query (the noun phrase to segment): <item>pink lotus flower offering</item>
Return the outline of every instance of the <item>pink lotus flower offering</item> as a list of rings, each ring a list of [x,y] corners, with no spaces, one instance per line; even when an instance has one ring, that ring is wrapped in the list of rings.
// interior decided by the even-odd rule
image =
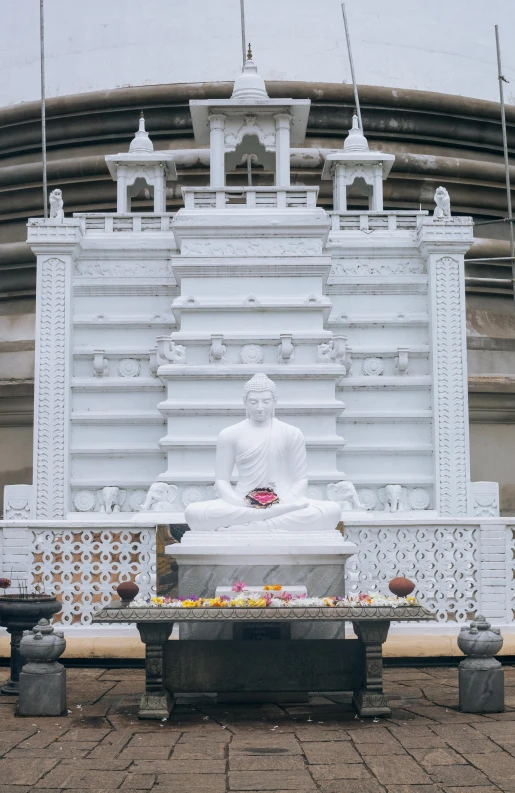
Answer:
[[[256,508],[266,508],[275,503],[279,503],[279,498],[272,488],[267,487],[263,488],[259,488],[252,491],[247,494],[246,499],[250,505]]]

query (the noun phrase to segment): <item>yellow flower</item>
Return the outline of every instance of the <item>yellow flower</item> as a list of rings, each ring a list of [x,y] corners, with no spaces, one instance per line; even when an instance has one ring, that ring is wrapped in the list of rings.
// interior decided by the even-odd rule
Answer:
[[[152,597],[151,600],[151,602],[155,603],[157,605],[162,605],[164,602],[164,598],[162,597]]]
[[[183,607],[190,608],[200,607],[199,606],[199,601],[195,600],[184,600],[183,603]]]
[[[409,604],[418,604],[417,598],[416,597],[412,595],[408,595],[406,598]]]
[[[266,585],[263,587],[265,591],[280,591],[282,590],[282,586],[280,585]]]
[[[267,603],[267,601],[263,598],[259,598],[255,600],[249,598],[249,606],[252,607],[266,607]]]

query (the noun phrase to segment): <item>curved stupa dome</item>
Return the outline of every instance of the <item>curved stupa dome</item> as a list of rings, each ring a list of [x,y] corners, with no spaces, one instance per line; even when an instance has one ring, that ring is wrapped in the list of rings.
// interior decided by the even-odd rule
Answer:
[[[142,111],[139,121],[139,128],[130,144],[129,152],[132,154],[145,153],[154,153],[154,147],[145,128],[145,122],[143,113]]]
[[[252,52],[249,44],[247,59],[240,75],[236,78],[231,99],[243,102],[250,102],[268,100],[269,98],[263,78],[258,74],[256,66],[252,59]]]
[[[354,113],[352,120],[352,126],[344,143],[344,150],[346,153],[361,152],[369,151],[368,141],[359,127],[358,117]]]

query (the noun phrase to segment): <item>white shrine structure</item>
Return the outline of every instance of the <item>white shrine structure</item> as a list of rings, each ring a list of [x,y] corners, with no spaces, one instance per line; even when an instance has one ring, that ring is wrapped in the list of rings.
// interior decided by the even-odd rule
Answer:
[[[382,188],[395,156],[371,150],[355,119],[343,148],[327,156],[322,178],[334,183],[334,211],[317,208],[317,188],[290,184],[290,148],[304,143],[310,100],[270,99],[251,59],[235,83],[231,99],[190,101],[196,145],[210,147],[210,185],[183,188],[184,207],[174,214],[165,211],[167,183],[177,178],[173,151],[155,152],[142,120],[129,152],[105,157],[118,189],[118,212],[28,220],[28,242],[37,256],[37,329],[33,485],[7,486],[2,530],[2,573],[62,594],[64,624],[89,624],[93,610],[110,599],[115,583],[147,570],[155,561],[155,524],[184,522],[183,511],[192,502],[213,499],[215,443],[220,430],[244,418],[243,386],[255,373],[265,372],[278,386],[277,418],[300,429],[306,438],[310,498],[341,504],[346,550],[317,548],[315,535],[302,563],[316,565],[324,553],[349,555],[350,542],[358,547],[346,565],[346,591],[387,590],[388,580],[401,573],[416,581],[418,597],[453,629],[477,610],[498,625],[513,622],[512,520],[499,518],[497,484],[470,482],[463,256],[473,241],[472,221],[439,206],[434,213],[384,210]],[[226,187],[226,175],[250,159],[249,186]],[[143,187],[154,197],[154,212],[131,212],[131,200]],[[368,198],[369,209],[349,210],[347,192],[354,185]],[[261,166],[273,174],[269,186],[252,185],[252,169]],[[252,564],[272,564],[274,547],[263,548]]]

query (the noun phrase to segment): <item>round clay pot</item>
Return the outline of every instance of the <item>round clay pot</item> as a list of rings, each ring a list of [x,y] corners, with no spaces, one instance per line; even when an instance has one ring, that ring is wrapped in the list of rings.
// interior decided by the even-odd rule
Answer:
[[[118,585],[116,589],[119,596],[122,601],[129,602],[133,600],[139,592],[139,588],[137,584],[129,581],[130,582],[124,582]]]
[[[399,597],[405,597],[409,595],[414,591],[415,587],[415,583],[405,577],[396,577],[390,581],[389,586],[390,591],[395,595]]]

